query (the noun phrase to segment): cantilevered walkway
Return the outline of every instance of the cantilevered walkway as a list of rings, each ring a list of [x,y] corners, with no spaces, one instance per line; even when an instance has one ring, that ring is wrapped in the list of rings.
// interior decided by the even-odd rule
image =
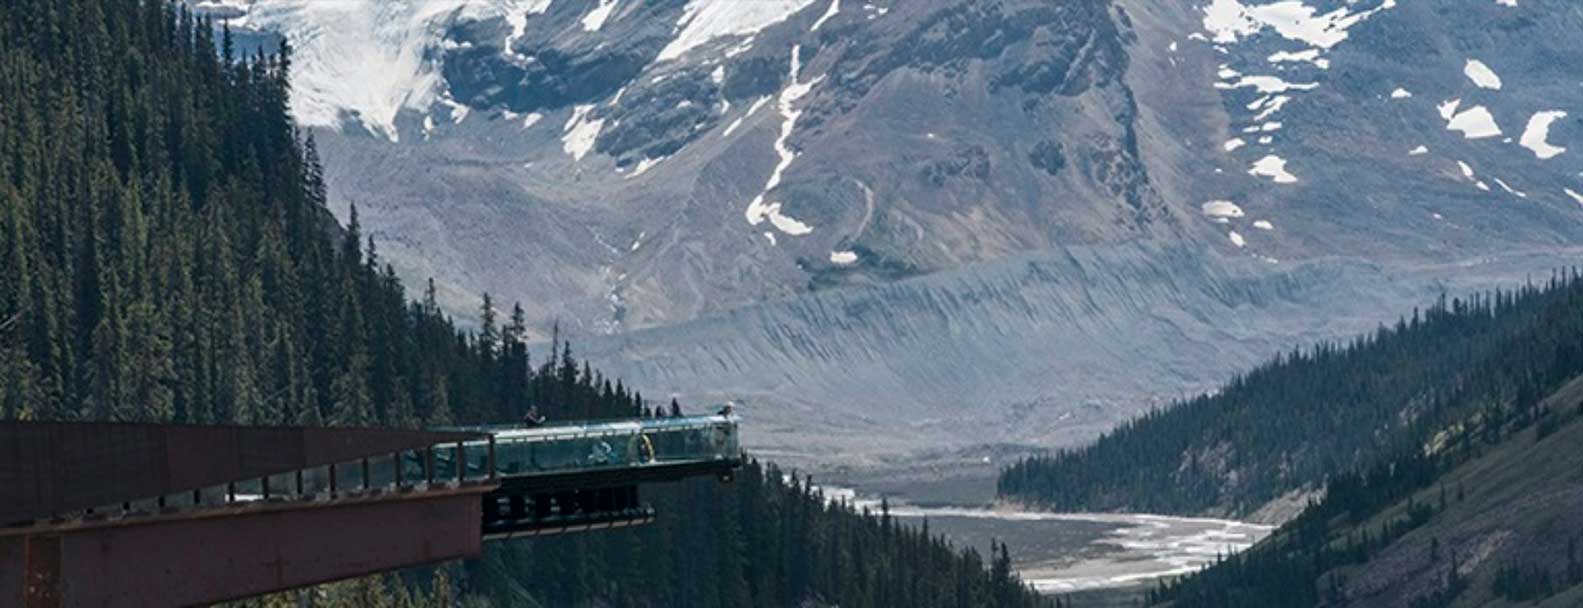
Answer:
[[[205,604],[433,562],[477,556],[487,540],[622,527],[651,522],[657,514],[639,498],[639,485],[712,475],[728,482],[740,464],[737,418],[713,416],[542,426],[489,426],[417,431],[72,423],[0,422],[0,606],[177,606]]]
[[[711,416],[686,418],[663,418],[599,423],[554,425],[532,428],[517,426],[492,426],[452,429],[485,437],[438,451],[438,467],[454,467],[460,452],[464,479],[491,474],[499,486],[484,497],[482,529],[487,540],[634,525],[653,521],[654,511],[638,501],[637,485],[711,475],[728,482],[741,461],[736,417]]]

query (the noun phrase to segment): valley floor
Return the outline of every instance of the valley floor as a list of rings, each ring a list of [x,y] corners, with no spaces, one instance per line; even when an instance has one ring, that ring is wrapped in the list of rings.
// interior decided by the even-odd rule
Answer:
[[[1007,543],[1019,576],[1042,593],[1078,599],[1081,606],[1106,606],[1118,601],[1126,605],[1162,577],[1191,573],[1215,561],[1218,557],[1245,549],[1271,533],[1273,526],[1228,520],[1139,514],[1037,512],[994,503],[994,466],[986,465],[981,468],[966,467],[932,476],[917,472],[883,476],[869,475],[837,478],[837,485],[825,487],[826,496],[876,511],[880,509],[880,495],[888,500],[891,515],[916,526],[926,521],[932,533],[941,534],[955,544],[975,547],[982,554],[988,554],[992,543]]]

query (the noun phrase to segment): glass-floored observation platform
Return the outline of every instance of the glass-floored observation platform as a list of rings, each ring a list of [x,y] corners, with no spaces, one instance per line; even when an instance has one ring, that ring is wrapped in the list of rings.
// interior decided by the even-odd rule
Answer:
[[[522,425],[487,425],[450,428],[446,430],[475,433],[488,437],[461,442],[461,450],[468,477],[486,477],[491,471],[504,482],[527,481],[536,477],[585,476],[591,473],[720,465],[736,466],[740,458],[738,417],[715,415],[671,418],[649,418],[604,422],[549,424],[533,427]],[[436,446],[435,459],[438,470],[454,470],[456,443],[448,446]]]

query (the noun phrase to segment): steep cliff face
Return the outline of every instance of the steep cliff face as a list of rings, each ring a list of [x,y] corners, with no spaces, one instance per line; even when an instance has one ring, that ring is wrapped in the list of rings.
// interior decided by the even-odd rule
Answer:
[[[1303,0],[1298,2],[1113,0],[760,1],[498,0],[354,1],[263,0],[199,5],[229,21],[247,48],[290,37],[297,51],[294,110],[320,140],[338,214],[357,203],[366,229],[412,285],[435,276],[447,307],[470,318],[482,293],[523,303],[538,337],[555,322],[634,382],[696,397],[773,402],[762,414],[781,428],[831,428],[876,455],[957,441],[1042,441],[1089,435],[1125,414],[1212,383],[1280,348],[1365,329],[1451,287],[1483,286],[1554,268],[1583,234],[1583,159],[1577,152],[1583,90],[1567,66],[1583,63],[1583,10],[1564,0],[1483,1]],[[889,424],[920,437],[884,447],[848,430]],[[762,443],[806,451],[810,437],[762,433]]]
[[[915,2],[884,4],[804,0],[765,2],[498,2],[338,3],[338,8],[283,0],[237,5],[231,24],[259,39],[274,33],[298,39],[298,119],[317,128],[338,210],[357,202],[366,227],[387,243],[383,250],[409,278],[437,277],[457,310],[468,310],[481,292],[524,303],[538,327],[557,319],[579,331],[606,332],[689,319],[702,312],[837,286],[881,283],[1049,247],[1141,238],[1180,239],[1173,211],[1151,181],[1139,144],[1139,109],[1125,80],[1134,33],[1122,12],[1108,2]],[[329,28],[331,19],[367,21],[372,34]],[[356,64],[340,54],[363,53]]]

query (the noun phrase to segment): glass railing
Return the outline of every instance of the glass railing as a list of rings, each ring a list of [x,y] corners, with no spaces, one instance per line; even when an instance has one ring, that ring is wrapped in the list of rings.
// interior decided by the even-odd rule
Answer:
[[[454,429],[493,435],[495,470],[500,475],[524,475],[604,468],[633,467],[736,459],[739,453],[738,418],[734,416],[702,416],[698,417],[641,419],[598,423],[554,424],[529,428],[521,425],[480,426]],[[467,478],[488,475],[489,440],[465,441],[461,450]],[[454,443],[435,447],[435,468],[442,471],[454,471],[457,449]]]
[[[493,425],[443,429],[479,433],[479,439],[433,445],[430,449],[408,450],[224,484],[168,495],[84,510],[91,517],[146,515],[181,509],[357,496],[490,480],[492,451],[495,476],[516,476],[577,471],[725,461],[739,458],[738,416],[709,416],[641,419],[592,423],[549,424],[530,428],[522,425]],[[456,467],[459,452],[463,467]]]

